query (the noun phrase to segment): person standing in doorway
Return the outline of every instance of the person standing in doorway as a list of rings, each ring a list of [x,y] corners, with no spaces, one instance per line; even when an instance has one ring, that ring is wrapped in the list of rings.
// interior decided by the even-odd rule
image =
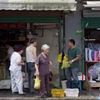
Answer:
[[[10,75],[9,70],[10,64],[11,56],[14,51],[14,49],[9,45],[11,44],[7,43],[5,45],[7,49],[7,55],[4,59],[3,61],[5,62],[6,60],[7,64],[7,76],[9,76]]]
[[[74,78],[74,82],[75,88],[78,88],[78,75],[79,63],[80,55],[80,51],[75,45],[75,40],[74,39],[70,39],[68,43],[69,48],[68,51],[68,55],[70,66],[69,68],[66,68],[66,72],[67,84],[67,88],[72,88],[71,82],[72,82],[71,78],[73,77]]]
[[[17,47],[15,52],[12,54],[11,59],[10,68],[9,68],[11,76],[11,82],[12,90],[12,94],[16,93],[17,92],[22,95],[26,93],[23,92],[23,84],[22,71],[21,73],[22,66],[26,65],[24,64],[25,63],[21,61],[21,56],[23,52],[23,47],[19,46],[20,47]]]
[[[34,80],[33,80],[35,72],[35,62],[37,57],[36,53],[37,51],[36,47],[37,43],[37,40],[35,38],[31,38],[33,39],[30,39],[30,44],[26,49],[26,59],[28,66],[28,75],[29,87],[30,93],[34,93],[35,92],[34,87]]]

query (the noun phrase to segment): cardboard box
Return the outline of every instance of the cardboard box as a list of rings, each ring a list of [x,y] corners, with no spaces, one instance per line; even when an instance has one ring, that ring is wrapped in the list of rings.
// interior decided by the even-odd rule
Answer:
[[[19,39],[21,41],[25,41],[26,39],[26,37],[22,36],[20,36]]]

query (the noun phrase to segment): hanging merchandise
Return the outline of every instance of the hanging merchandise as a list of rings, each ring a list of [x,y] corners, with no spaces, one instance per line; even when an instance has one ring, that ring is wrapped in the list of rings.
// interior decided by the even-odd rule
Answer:
[[[98,51],[94,51],[94,60],[95,62],[99,61],[99,55],[98,57],[99,53]]]
[[[89,52],[89,48],[85,48],[85,61],[88,61],[89,60],[88,56]]]
[[[40,82],[41,82],[38,76],[33,80],[35,80],[34,89],[40,89]]]
[[[88,43],[88,47],[86,48],[85,49],[85,61],[89,62],[88,61],[90,62],[92,61],[96,62],[100,61],[100,44],[98,44]]]
[[[99,62],[100,60],[100,44],[95,44],[94,47],[98,52],[97,54],[98,60]]]
[[[93,44],[91,43],[88,44],[89,52],[89,61],[93,61],[94,59],[94,57],[92,57],[92,54],[94,54],[94,51]]]
[[[99,51],[99,62],[100,60],[100,49]]]

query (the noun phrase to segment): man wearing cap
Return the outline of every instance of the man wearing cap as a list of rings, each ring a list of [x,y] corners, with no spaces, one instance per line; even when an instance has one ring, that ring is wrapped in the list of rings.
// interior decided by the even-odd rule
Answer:
[[[36,51],[37,40],[35,38],[31,38],[30,40],[30,44],[26,49],[26,59],[28,66],[28,77],[29,87],[30,93],[34,93],[35,92],[34,89],[34,81],[33,81],[35,70],[35,64],[36,58],[37,57],[36,54],[37,49]]]

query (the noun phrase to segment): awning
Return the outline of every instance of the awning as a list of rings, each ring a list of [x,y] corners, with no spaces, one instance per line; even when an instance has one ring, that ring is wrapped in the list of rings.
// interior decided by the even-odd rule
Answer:
[[[100,1],[87,1],[85,5],[84,6],[84,7],[91,8],[100,8]]]
[[[0,0],[0,10],[34,10],[32,11],[41,10],[67,10],[76,11],[76,4],[75,0]]]

